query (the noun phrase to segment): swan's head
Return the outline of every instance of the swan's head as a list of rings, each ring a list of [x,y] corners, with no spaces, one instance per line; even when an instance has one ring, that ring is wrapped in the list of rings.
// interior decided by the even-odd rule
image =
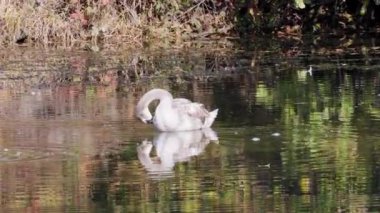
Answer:
[[[166,98],[172,99],[172,95],[167,91],[162,89],[152,89],[143,95],[137,104],[135,111],[138,118],[145,123],[153,123],[153,117],[149,110],[148,106],[152,101],[157,100],[168,99]]]
[[[148,107],[145,108],[141,110],[137,110],[136,116],[143,122],[146,123],[152,123],[153,121],[153,117],[151,113],[150,112]]]

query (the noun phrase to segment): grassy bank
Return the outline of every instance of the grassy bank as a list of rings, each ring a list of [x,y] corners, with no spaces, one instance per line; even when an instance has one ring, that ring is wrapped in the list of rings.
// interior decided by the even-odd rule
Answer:
[[[191,3],[187,4],[176,0],[162,1],[137,1],[89,0],[85,1],[75,0],[66,1],[30,0],[23,1],[0,1],[0,41],[3,45],[28,42],[48,45],[57,43],[68,47],[80,44],[90,44],[94,47],[100,43],[120,43],[136,45],[140,45],[151,40],[159,40],[163,42],[179,42],[190,39],[228,33],[232,26],[226,16],[226,12],[221,10],[217,12],[216,4],[212,8],[207,6],[204,0],[195,4]]]
[[[283,0],[264,1],[256,0],[160,0],[156,1],[150,0],[59,0],[55,1],[45,0],[0,0],[0,41],[1,45],[27,44],[58,45],[68,47],[89,47],[95,51],[100,45],[106,45],[110,44],[142,46],[149,43],[170,44],[178,44],[196,39],[217,39],[229,36],[240,37],[250,37],[263,34],[294,39],[297,39],[307,32],[312,33],[358,32],[365,31],[379,32],[379,24],[380,16],[378,10],[380,6],[380,2],[376,0],[362,0],[342,1],[332,0],[320,1],[298,0],[289,1]]]

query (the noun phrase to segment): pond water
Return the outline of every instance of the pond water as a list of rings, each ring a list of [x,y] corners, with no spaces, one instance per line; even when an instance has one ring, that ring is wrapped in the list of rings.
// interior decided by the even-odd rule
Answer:
[[[270,45],[266,48],[250,45],[211,49],[203,51],[188,49],[162,51],[120,52],[106,51],[97,53],[17,49],[1,53],[0,80],[0,191],[1,210],[8,212],[228,212],[379,212],[380,206],[380,56],[378,39],[371,39],[348,45],[342,44],[324,47]],[[167,89],[177,97],[183,97],[203,103],[210,109],[219,108],[219,116],[210,131],[159,133],[150,125],[143,124],[134,117],[134,106],[145,91],[158,87]]]

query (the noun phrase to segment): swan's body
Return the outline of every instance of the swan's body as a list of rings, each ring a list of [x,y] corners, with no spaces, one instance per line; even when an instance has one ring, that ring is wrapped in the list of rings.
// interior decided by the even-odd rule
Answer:
[[[145,123],[153,122],[154,126],[161,131],[182,131],[203,129],[211,127],[218,113],[218,109],[211,112],[209,112],[204,108],[203,104],[192,102],[188,99],[180,98],[174,99],[172,95],[168,91],[161,89],[153,89],[142,96],[136,107],[136,115]],[[155,100],[159,100],[160,102],[156,108],[154,118],[151,114],[148,107],[150,103]]]

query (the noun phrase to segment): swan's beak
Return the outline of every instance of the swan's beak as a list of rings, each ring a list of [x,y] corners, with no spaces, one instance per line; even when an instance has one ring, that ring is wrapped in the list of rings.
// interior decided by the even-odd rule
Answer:
[[[146,124],[153,124],[153,119],[145,120],[147,119],[141,119],[142,122]]]

